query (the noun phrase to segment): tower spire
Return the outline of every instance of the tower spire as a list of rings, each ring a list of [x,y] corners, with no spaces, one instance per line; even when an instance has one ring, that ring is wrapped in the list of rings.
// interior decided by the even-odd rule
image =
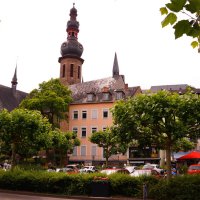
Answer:
[[[14,74],[11,82],[12,84],[12,88],[15,87],[16,87],[17,83],[18,85],[17,78],[17,63],[16,66]]]
[[[119,69],[117,57],[116,51],[115,53],[113,67],[113,78],[115,76],[119,76]]]
[[[83,52],[83,47],[81,43],[79,43],[78,39],[79,27],[79,23],[77,20],[77,10],[75,7],[75,3],[73,3],[73,7],[70,10],[70,14],[69,12],[70,19],[68,20],[66,29],[67,35],[67,40],[62,43],[61,46],[60,53],[61,51],[61,57],[59,57],[58,61],[60,64],[60,78],[61,82],[65,85],[70,85],[78,83],[81,83],[82,71],[82,65],[84,61],[81,57],[81,56]]]
[[[18,82],[17,81],[17,63],[16,66],[15,70],[14,75],[11,82],[12,86],[11,86],[13,93],[13,95],[16,95],[16,90]]]

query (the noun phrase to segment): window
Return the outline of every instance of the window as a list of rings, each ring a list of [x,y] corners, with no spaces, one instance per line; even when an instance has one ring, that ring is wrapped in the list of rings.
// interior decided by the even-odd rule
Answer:
[[[92,119],[97,119],[97,110],[95,109],[96,110],[92,110]]]
[[[93,133],[97,132],[97,127],[92,127],[91,133],[92,132]]]
[[[103,129],[101,130],[106,131],[106,128],[108,127],[103,127]]]
[[[76,134],[77,137],[78,132],[78,128],[77,127],[73,127],[72,132]]]
[[[78,119],[78,111],[73,111],[73,119]]]
[[[117,92],[116,95],[116,99],[118,100],[123,98],[123,96],[122,92]]]
[[[93,96],[95,95],[91,94],[88,94],[87,97],[87,101],[93,101]]]
[[[103,112],[103,118],[108,118],[108,109],[104,109]]]
[[[81,156],[86,156],[86,146],[81,146]]]
[[[78,79],[80,79],[80,77],[81,69],[80,71],[81,67],[79,65],[78,67]]]
[[[111,99],[108,97],[110,97],[109,93],[103,93],[103,100],[105,101]]]
[[[73,77],[74,65],[72,63],[70,66],[70,77]]]
[[[65,63],[63,66],[62,73],[62,77],[65,77]]]
[[[86,129],[87,128],[83,127],[82,126],[81,137],[86,137]]]
[[[91,150],[91,154],[92,156],[96,156],[96,146],[92,146]]]
[[[73,150],[72,156],[77,156],[77,147],[74,147]]]
[[[87,117],[87,111],[83,110],[85,111],[82,111],[82,119],[86,119]]]

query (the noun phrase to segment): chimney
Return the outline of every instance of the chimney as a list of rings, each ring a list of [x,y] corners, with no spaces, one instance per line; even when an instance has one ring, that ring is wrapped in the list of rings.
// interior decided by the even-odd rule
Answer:
[[[125,84],[125,90],[128,90],[128,84]]]

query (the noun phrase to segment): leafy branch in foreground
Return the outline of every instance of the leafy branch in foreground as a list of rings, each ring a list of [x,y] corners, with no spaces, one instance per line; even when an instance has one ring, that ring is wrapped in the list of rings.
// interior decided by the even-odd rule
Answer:
[[[186,35],[193,38],[193,42],[192,40],[191,45],[194,49],[198,47],[198,51],[200,54],[200,0],[170,0],[170,3],[165,4],[165,6],[160,8],[161,15],[167,15],[161,23],[163,28],[164,27],[168,25],[171,25],[175,31],[174,30],[175,39],[182,37],[184,35]]]

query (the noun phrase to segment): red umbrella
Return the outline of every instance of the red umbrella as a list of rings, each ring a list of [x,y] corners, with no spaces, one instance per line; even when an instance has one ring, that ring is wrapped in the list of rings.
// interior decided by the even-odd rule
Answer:
[[[194,159],[200,159],[200,152],[196,151],[192,151],[194,152],[191,152],[183,156],[178,158],[177,160],[181,160]]]

